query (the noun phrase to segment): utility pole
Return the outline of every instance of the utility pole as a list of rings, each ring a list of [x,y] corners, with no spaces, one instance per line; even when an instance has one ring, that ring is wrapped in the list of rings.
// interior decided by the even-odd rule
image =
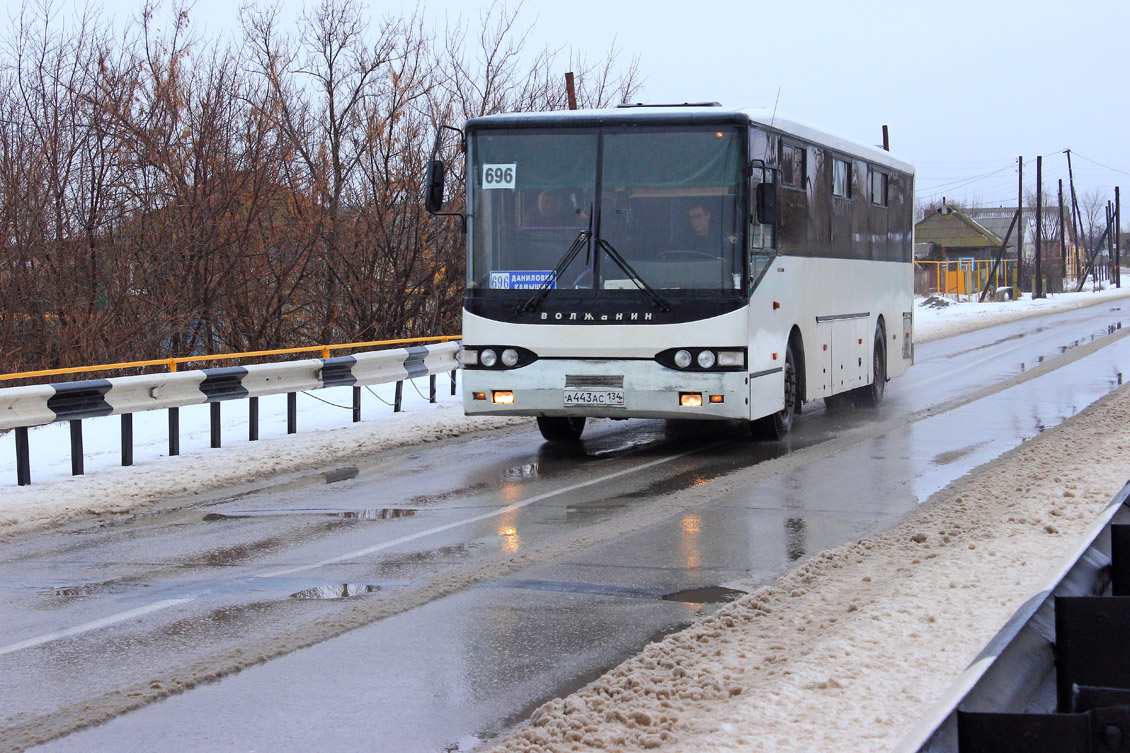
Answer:
[[[1022,291],[1023,269],[1023,242],[1024,238],[1023,227],[1023,156],[1018,156],[1018,172],[1019,176],[1018,185],[1018,201],[1017,216],[1018,220],[1017,227],[1017,262],[1016,273],[1017,277],[1016,281],[1017,289]]]
[[[1058,227],[1060,243],[1061,258],[1063,266],[1062,271],[1064,278],[1066,278],[1067,270],[1067,260],[1063,211],[1063,190],[1062,179],[1058,179]],[[1066,290],[1066,282],[1063,289]]]
[[[1037,188],[1036,197],[1036,223],[1035,246],[1035,276],[1033,288],[1033,298],[1044,298],[1044,293],[1042,279],[1042,266],[1041,262],[1042,244],[1042,155],[1037,155],[1036,178]]]
[[[882,127],[883,142],[883,151],[890,151],[889,135],[888,126],[884,124]]]
[[[1115,276],[1115,286],[1120,289],[1121,255],[1121,241],[1120,200],[1120,190],[1117,185],[1115,188],[1115,264],[1114,268]]]
[[[574,73],[572,71],[565,73],[565,79],[568,103],[568,108],[571,110],[576,110],[578,109],[577,105],[574,80]]]

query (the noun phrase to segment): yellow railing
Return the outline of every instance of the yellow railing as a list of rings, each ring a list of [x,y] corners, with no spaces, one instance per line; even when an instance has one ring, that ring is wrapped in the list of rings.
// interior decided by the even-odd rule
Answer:
[[[96,365],[91,366],[50,369],[0,375],[0,381],[51,376],[87,373],[156,366],[166,367],[169,372],[176,372],[178,364],[263,357],[304,353],[318,353],[323,358],[331,358],[331,351],[433,342],[447,342],[461,339],[461,335],[442,336],[374,341],[247,352],[191,356]]]
[[[1016,264],[1015,260],[1003,260],[993,274],[993,260],[954,260],[952,261],[919,261],[915,264],[920,271],[916,278],[916,293],[926,295],[937,294],[961,297],[976,298],[991,276],[995,289],[1015,286]]]

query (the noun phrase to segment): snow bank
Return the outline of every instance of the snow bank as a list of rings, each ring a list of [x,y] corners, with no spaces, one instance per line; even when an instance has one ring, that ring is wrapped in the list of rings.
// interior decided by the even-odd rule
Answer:
[[[797,751],[834,750],[847,753],[891,750],[1020,605],[1041,589],[1049,572],[1074,551],[1081,535],[1126,481],[1130,466],[1130,392],[1124,386],[1059,427],[1046,432],[935,494],[910,518],[871,539],[818,554],[772,584],[730,604],[690,628],[654,644],[575,694],[543,704],[524,725],[492,748],[493,753],[548,751]]]
[[[1060,312],[1095,305],[1130,296],[1130,285],[1126,288],[1104,288],[1094,292],[1088,290],[1078,293],[1052,294],[1045,298],[1033,300],[1028,292],[1016,301],[979,303],[973,302],[960,302],[934,296],[926,299],[917,298],[914,315],[915,342],[923,343],[980,329],[985,327],[1040,315]]]

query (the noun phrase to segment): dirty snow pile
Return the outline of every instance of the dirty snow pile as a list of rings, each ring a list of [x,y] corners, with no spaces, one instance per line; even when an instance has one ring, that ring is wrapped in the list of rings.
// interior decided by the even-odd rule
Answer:
[[[872,538],[818,554],[768,586],[730,604],[686,630],[663,639],[574,694],[542,705],[522,727],[490,749],[495,753],[546,751],[730,751],[871,753],[892,750],[1019,606],[1046,587],[1049,574],[1075,553],[1082,536],[1130,475],[1130,391],[1123,386],[1059,427],[1046,432],[936,493],[906,520]]]

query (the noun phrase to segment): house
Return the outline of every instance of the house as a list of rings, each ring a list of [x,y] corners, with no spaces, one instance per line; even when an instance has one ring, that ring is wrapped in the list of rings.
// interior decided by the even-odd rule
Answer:
[[[915,227],[915,239],[916,247],[920,244],[932,244],[925,258],[938,261],[955,261],[961,259],[987,260],[992,258],[1001,245],[1002,238],[960,210],[944,203],[937,211],[921,220]]]

